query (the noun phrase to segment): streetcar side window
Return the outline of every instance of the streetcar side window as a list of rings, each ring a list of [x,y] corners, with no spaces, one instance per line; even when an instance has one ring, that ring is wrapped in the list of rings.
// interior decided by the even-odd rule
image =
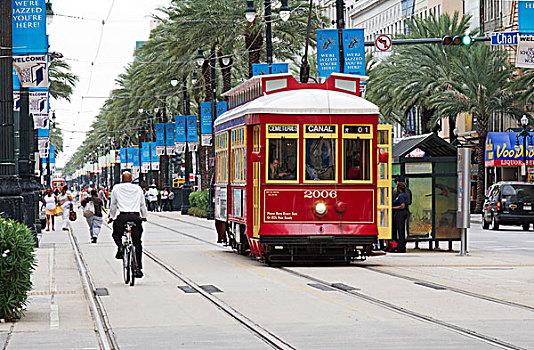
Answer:
[[[268,180],[281,181],[287,180],[292,181],[297,180],[297,139],[279,138],[281,139],[269,139]]]
[[[363,181],[371,179],[370,165],[371,165],[370,159],[371,151],[370,153],[371,140],[367,139],[344,139],[344,171],[343,169],[344,176],[344,180],[355,181]]]
[[[336,139],[318,137],[320,138],[305,138],[305,159],[306,163],[305,168],[305,180],[312,181],[331,181],[335,180],[336,168],[335,166],[336,162]]]

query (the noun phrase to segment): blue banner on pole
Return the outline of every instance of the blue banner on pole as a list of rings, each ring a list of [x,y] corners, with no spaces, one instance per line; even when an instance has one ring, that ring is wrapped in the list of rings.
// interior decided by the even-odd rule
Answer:
[[[228,105],[226,101],[220,101],[218,102],[217,103],[217,118],[221,115],[227,111]]]
[[[345,74],[365,75],[365,61],[364,38],[364,29],[360,28],[355,28],[351,29],[343,29],[342,33],[343,41],[344,70]]]
[[[139,166],[139,148],[134,148],[131,150],[133,150],[132,154],[133,158],[132,163],[133,161],[133,166]]]
[[[175,131],[175,124],[173,123],[166,123],[165,126],[166,131],[165,136],[166,137],[165,141],[165,145],[168,146],[174,146],[175,140],[174,142],[175,135],[174,137]]]
[[[183,115],[176,115],[175,118],[175,141],[178,142],[186,142],[186,117]]]
[[[211,134],[212,132],[212,102],[201,102],[201,134]],[[189,130],[189,125],[188,128]]]
[[[143,164],[150,163],[150,143],[148,142],[142,142],[142,149],[141,156],[141,160]]]
[[[270,74],[269,73],[269,64],[265,63],[260,63],[262,64],[253,64],[252,67],[253,72],[253,76],[266,75]],[[289,73],[289,64],[287,63],[272,63],[271,66],[271,74],[274,74]]]
[[[198,142],[197,121],[197,116],[195,115],[188,115],[187,118],[187,141],[190,142]]]
[[[150,142],[150,152],[151,162],[154,163],[159,162],[159,156],[157,155],[156,148],[156,142]]]
[[[50,145],[49,156],[49,161],[51,164],[56,162],[55,157],[55,147],[54,145]]]
[[[331,73],[340,71],[339,58],[339,46],[338,29],[323,29],[321,30],[317,30],[317,54],[318,76],[327,78]]]
[[[120,148],[120,164],[126,164],[127,162],[127,149],[125,148]]]
[[[134,148],[127,148],[127,160],[126,164],[129,166],[132,166],[133,162],[133,156]]]
[[[524,34],[534,33],[534,1],[522,0],[518,2],[518,23],[519,33]]]
[[[165,125],[164,123],[157,123],[155,124],[156,144],[158,146],[165,146],[165,137],[164,133],[165,133],[164,129]]]
[[[13,54],[38,53],[48,53],[48,38],[46,34],[46,7],[45,0],[12,0],[12,36]]]
[[[45,129],[38,129],[38,138],[48,138],[50,135],[49,129],[47,128]]]

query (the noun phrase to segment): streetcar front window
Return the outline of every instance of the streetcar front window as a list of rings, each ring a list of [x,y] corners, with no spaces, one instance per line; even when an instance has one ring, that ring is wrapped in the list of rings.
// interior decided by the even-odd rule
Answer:
[[[269,139],[269,159],[268,180],[282,181],[287,180],[297,180],[297,139],[279,138],[281,139]]]
[[[305,149],[306,168],[305,175],[305,179],[311,181],[331,181],[335,180],[335,174],[336,170],[335,166],[336,162],[336,140],[334,139],[319,137],[321,138],[306,138],[305,141],[306,148]]]
[[[371,140],[367,139],[343,139],[345,152],[344,157],[344,180],[355,181],[364,180],[370,180],[370,154]]]

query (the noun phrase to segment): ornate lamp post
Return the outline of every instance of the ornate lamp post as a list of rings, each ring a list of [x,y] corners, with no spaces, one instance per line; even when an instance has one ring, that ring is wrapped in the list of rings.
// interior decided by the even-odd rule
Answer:
[[[273,62],[272,44],[271,13],[271,0],[264,0],[264,16],[266,27],[266,54],[267,62],[269,65],[269,75],[272,71],[271,67]],[[257,14],[254,5],[254,0],[247,0],[247,7],[245,11],[245,16],[247,20],[252,23],[255,19]],[[284,21],[288,20],[291,12],[288,6],[288,0],[282,0],[282,6],[280,9],[280,18]]]
[[[533,137],[527,128],[528,124],[528,119],[526,115],[523,115],[520,121],[523,129],[516,137],[516,143],[514,147],[515,151],[518,152],[522,151],[523,157],[523,162],[521,167],[521,171],[522,179],[525,183],[527,180],[527,172],[526,168],[527,164],[527,151],[530,152],[534,151]],[[519,142],[519,137],[523,137],[523,144],[521,149]],[[527,149],[527,138],[530,138],[530,142]]]

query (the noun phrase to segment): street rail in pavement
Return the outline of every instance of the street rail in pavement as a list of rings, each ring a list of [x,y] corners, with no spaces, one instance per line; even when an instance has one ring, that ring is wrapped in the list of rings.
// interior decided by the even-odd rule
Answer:
[[[347,290],[343,285],[341,286],[335,283],[331,283],[307,274],[301,273],[285,267],[276,268],[289,274],[305,279],[336,290],[336,291],[381,307],[389,310],[420,321],[432,324],[480,341],[505,349],[523,350],[524,348],[497,338],[480,333],[476,331],[434,318],[402,307],[394,304],[368,295],[354,290]],[[471,297],[533,312],[534,308],[529,306],[476,293],[467,291],[449,286],[439,285],[441,287],[445,288],[453,292],[465,295]],[[184,232],[153,222],[147,222],[152,225],[157,226],[204,243],[224,249],[221,245],[206,240]],[[411,281],[437,285],[439,284],[397,274],[385,272],[373,269],[368,270],[378,273],[383,273],[392,277],[399,278],[403,278]],[[183,220],[181,220],[162,215],[156,215],[160,217],[192,225],[196,224]],[[200,227],[209,228],[203,225],[195,225]]]

